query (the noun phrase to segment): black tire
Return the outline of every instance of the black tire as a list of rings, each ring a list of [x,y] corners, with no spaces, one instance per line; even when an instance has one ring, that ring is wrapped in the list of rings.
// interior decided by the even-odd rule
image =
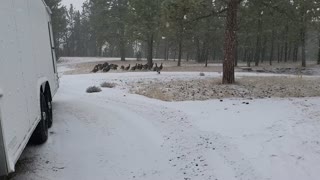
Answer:
[[[2,176],[1,175],[0,180],[7,180],[10,179],[6,176]]]
[[[52,101],[51,101],[49,96],[47,93],[46,98],[47,106],[48,116],[47,114],[48,122],[48,128],[51,128],[53,124],[53,114]]]
[[[48,138],[48,117],[47,119],[48,113],[47,104],[45,96],[41,93],[40,98],[40,105],[41,115],[41,119],[34,132],[31,138],[32,143],[37,144],[42,144],[46,142]]]

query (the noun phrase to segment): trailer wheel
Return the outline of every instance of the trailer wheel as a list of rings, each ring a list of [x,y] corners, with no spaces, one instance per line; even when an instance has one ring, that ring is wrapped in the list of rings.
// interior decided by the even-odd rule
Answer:
[[[2,176],[1,175],[0,180],[7,180],[10,179],[6,176]]]
[[[42,144],[46,142],[48,138],[48,112],[47,105],[48,107],[45,96],[41,93],[40,98],[40,99],[41,119],[34,132],[31,138],[31,141],[36,144]]]
[[[48,113],[47,117],[48,119],[48,128],[51,128],[53,124],[53,113],[52,102],[49,97],[49,95],[46,95],[47,109]]]

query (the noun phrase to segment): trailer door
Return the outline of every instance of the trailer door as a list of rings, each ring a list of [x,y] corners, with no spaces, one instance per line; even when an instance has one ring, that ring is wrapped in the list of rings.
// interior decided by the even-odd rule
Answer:
[[[30,126],[29,127],[29,131],[31,130],[35,122],[37,122],[38,116],[40,114],[38,106],[40,99],[39,101],[38,91],[39,87],[37,85],[36,69],[35,64],[36,64],[34,48],[33,47],[33,40],[31,32],[32,30],[30,20],[30,12],[28,6],[29,6],[28,1],[14,0],[14,6],[16,10],[15,16],[16,21],[18,42],[18,47],[20,50],[18,56],[21,62],[22,67],[22,76],[24,91],[25,91],[26,107],[28,113],[26,117],[26,121],[29,121]]]
[[[7,153],[8,168],[9,172],[14,170],[14,164],[20,154],[20,150],[22,147],[22,143],[26,139],[30,126],[27,109],[26,98],[26,89],[24,89],[24,83],[22,78],[23,74],[22,72],[23,68],[21,62],[21,56],[22,50],[19,44],[19,38],[17,35],[17,26],[16,13],[23,11],[20,9],[15,9],[14,4],[17,0],[14,1],[10,0],[0,0],[0,23],[3,28],[0,28],[0,64],[0,87],[3,91],[3,95],[1,98],[1,124],[3,132],[2,133]]]

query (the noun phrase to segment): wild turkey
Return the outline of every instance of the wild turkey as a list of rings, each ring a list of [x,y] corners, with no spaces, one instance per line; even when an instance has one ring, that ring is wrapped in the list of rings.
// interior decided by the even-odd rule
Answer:
[[[160,72],[163,68],[163,64],[162,62],[159,68],[159,70]]]
[[[137,63],[135,66],[130,69],[133,71],[135,71],[137,67]]]
[[[125,70],[128,71],[129,70],[131,65],[129,64],[130,65],[126,67]]]
[[[97,73],[99,70],[99,69],[96,65],[92,71],[93,73]]]
[[[142,64],[138,64],[137,68],[138,70],[142,70],[143,66]]]
[[[111,63],[110,68],[113,70],[117,70],[118,69],[118,65],[112,64]]]
[[[104,72],[108,72],[112,69],[110,68],[112,67],[108,66],[104,68],[103,71]]]
[[[146,65],[143,65],[142,69],[144,70],[148,70],[148,66],[149,68],[148,64],[144,64]]]
[[[107,62],[106,62],[103,64],[103,68],[107,67],[108,65],[109,67],[109,63]]]
[[[123,70],[126,68],[122,65],[120,69]]]
[[[153,71],[158,71],[158,67],[156,62],[154,69],[153,67]]]
[[[104,65],[103,64],[99,64],[96,66],[100,69],[98,70],[103,70],[104,69]]]

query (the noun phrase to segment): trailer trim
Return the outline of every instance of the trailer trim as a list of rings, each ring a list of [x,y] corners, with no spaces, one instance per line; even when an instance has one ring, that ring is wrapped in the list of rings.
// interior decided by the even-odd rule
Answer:
[[[3,136],[0,136],[0,162],[9,162],[7,160],[7,158],[5,144]],[[3,167],[1,164],[0,169],[0,174],[8,174],[8,167],[7,163],[5,163]],[[0,133],[1,135],[3,131],[2,131],[1,114],[1,110],[0,113]],[[4,97],[3,96],[1,88],[0,91],[0,98]]]

